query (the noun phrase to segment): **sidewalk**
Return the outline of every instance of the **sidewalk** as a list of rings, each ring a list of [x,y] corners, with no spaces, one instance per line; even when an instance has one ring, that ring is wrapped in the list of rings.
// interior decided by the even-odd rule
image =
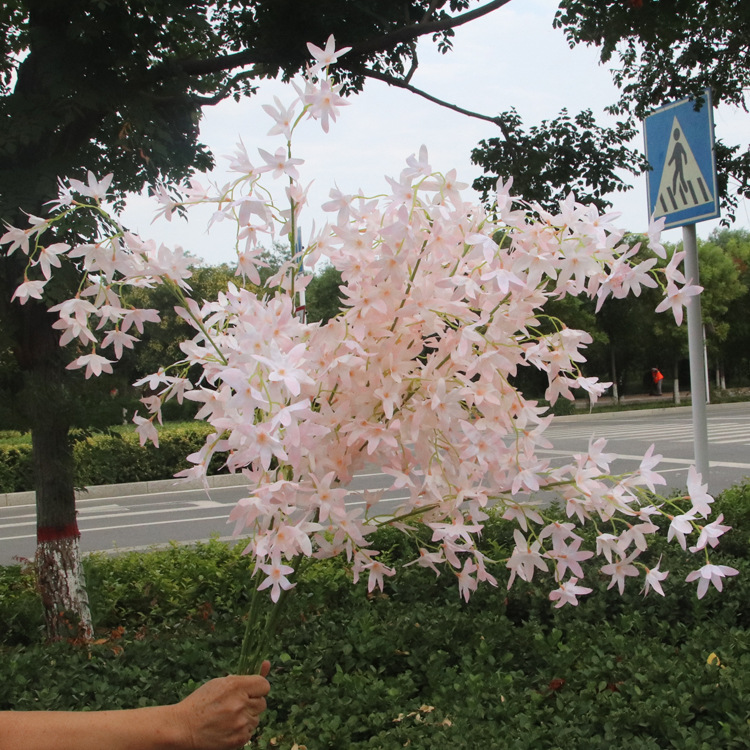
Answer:
[[[666,392],[659,396],[652,396],[647,393],[628,394],[621,397],[617,403],[612,395],[607,395],[600,397],[595,403],[594,408],[609,406],[618,406],[626,410],[629,405],[640,404],[661,404],[662,406],[675,405],[679,405],[683,406],[690,405],[690,391],[685,391],[679,392],[679,403],[675,404],[674,392]],[[590,400],[587,398],[577,398],[575,402],[576,409],[587,410],[591,408]]]

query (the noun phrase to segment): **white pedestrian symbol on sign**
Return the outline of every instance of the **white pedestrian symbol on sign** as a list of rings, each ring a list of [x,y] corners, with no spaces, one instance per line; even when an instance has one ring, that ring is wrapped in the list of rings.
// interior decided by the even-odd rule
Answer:
[[[665,164],[662,173],[654,214],[655,218],[686,209],[715,202],[710,190],[676,116],[673,123]]]

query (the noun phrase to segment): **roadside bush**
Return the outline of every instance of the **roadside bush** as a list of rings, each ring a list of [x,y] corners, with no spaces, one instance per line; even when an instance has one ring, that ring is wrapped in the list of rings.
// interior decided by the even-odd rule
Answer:
[[[587,581],[596,590],[576,607],[553,608],[547,597],[549,582],[520,583],[508,591],[481,586],[468,603],[459,598],[455,581],[412,566],[386,582],[384,593],[355,586],[341,560],[314,561],[304,568],[284,615],[283,628],[272,646],[272,693],[256,747],[326,749],[460,748],[635,750],[737,750],[750,746],[750,629],[746,604],[750,595],[750,485],[728,490],[717,499],[718,510],[734,528],[712,555],[716,563],[736,566],[742,574],[726,581],[723,594],[711,589],[701,601],[684,578],[692,563],[676,544],[656,546],[653,553],[671,573],[665,584],[666,597],[642,596],[637,584],[627,586],[624,597],[606,589],[606,578]],[[96,628],[96,642],[85,647],[67,643],[43,644],[42,618],[30,570],[15,566],[0,569],[0,661],[5,679],[0,684],[0,708],[117,708],[176,701],[206,679],[233,670],[245,624],[250,562],[235,548],[214,540],[191,548],[174,545],[166,550],[87,558],[86,571]],[[412,559],[418,546],[390,528],[377,531],[378,545],[389,560]],[[493,518],[483,538],[483,552],[502,560],[511,542],[506,524]]]
[[[33,473],[31,459],[31,444],[12,445],[2,444],[0,448],[0,492],[4,493],[25,491],[33,488]]]
[[[80,432],[74,442],[73,449],[76,468],[75,481],[77,487],[166,479],[172,478],[175,473],[189,466],[186,456],[198,450],[211,430],[210,425],[200,422],[167,425],[159,429],[160,446],[157,450],[151,443],[141,447],[137,435],[131,431],[87,434]],[[0,443],[0,492],[7,493],[34,490],[30,444],[6,445]],[[210,473],[220,473],[223,457],[215,456],[210,466]]]

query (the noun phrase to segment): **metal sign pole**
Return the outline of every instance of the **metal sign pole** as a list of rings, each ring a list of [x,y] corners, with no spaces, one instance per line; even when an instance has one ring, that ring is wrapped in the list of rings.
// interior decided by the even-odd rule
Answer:
[[[695,223],[720,216],[719,193],[716,173],[711,92],[706,89],[702,107],[696,109],[696,102],[689,98],[660,107],[644,120],[644,133],[646,156],[653,171],[647,173],[649,217],[664,219],[664,228],[682,227],[685,256],[685,275],[689,284],[700,285]],[[706,362],[700,297],[695,295],[687,298],[687,314],[695,465],[705,483],[709,482],[709,467],[706,413],[707,391]]]
[[[710,467],[709,462],[706,411],[707,393],[703,330],[700,295],[693,295],[687,299],[687,315],[692,413],[695,464],[702,477],[703,483],[708,483]],[[688,284],[700,285],[699,274],[696,229],[695,224],[682,226],[683,248],[685,252],[685,274]]]

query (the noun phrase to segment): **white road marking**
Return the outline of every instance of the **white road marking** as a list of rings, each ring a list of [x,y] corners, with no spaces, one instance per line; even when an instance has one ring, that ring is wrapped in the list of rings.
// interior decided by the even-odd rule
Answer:
[[[137,523],[90,527],[82,525],[87,519],[83,517],[79,517],[82,532],[90,533],[150,526],[156,526],[181,523],[201,522],[215,520],[223,520],[228,521],[228,512],[221,515],[171,519],[163,520],[140,521]],[[174,507],[169,509],[116,513],[105,516],[99,516],[96,520],[167,513],[179,513],[184,512],[185,508],[178,508]],[[35,539],[37,534],[35,533],[0,537],[0,541],[7,541],[23,539]],[[361,500],[347,500],[347,506],[367,505],[369,501]],[[3,524],[0,528],[9,528],[17,526],[34,526],[33,522],[13,524]],[[395,502],[408,499],[408,495],[394,498],[384,498],[383,501]],[[215,503],[219,507],[233,507],[235,503]]]

